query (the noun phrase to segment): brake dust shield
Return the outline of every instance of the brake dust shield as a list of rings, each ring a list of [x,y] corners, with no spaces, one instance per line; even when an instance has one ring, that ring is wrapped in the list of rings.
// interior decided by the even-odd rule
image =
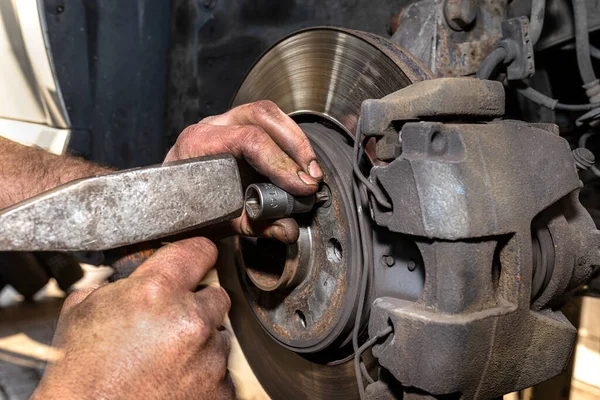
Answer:
[[[430,72],[405,52],[387,40],[373,34],[337,28],[324,27],[299,31],[277,43],[258,60],[244,80],[233,101],[233,106],[265,99],[271,100],[298,122],[313,122],[318,118],[351,135],[355,130],[362,101],[371,98],[380,98],[415,82],[431,78]],[[331,363],[319,362],[309,355],[301,355],[284,347],[261,325],[249,303],[248,297],[240,280],[243,275],[238,238],[220,243],[220,258],[217,266],[220,283],[229,292],[232,302],[230,317],[232,326],[249,366],[268,395],[275,399],[358,399],[358,394],[352,362],[344,360]],[[252,398],[260,398],[260,388],[243,388],[240,394],[253,393]],[[249,370],[237,356],[231,368],[235,370]]]

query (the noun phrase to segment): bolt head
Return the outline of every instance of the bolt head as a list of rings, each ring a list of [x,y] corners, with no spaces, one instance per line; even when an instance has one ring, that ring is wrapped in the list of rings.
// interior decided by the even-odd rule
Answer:
[[[389,267],[391,267],[395,264],[395,260],[393,256],[389,255],[384,255],[382,258],[383,264]]]
[[[410,272],[411,270],[411,272],[415,270],[417,265],[416,264],[413,260],[409,260],[407,263],[407,267]]]

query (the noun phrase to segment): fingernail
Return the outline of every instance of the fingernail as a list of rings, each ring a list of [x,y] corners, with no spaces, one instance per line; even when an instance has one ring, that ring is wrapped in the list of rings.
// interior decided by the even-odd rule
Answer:
[[[318,183],[313,177],[309,176],[306,172],[302,171],[299,171],[298,173],[298,177],[307,185],[316,186]]]
[[[311,177],[315,178],[315,179],[319,180],[323,177],[323,172],[317,160],[313,160],[309,163],[308,167],[308,171]]]

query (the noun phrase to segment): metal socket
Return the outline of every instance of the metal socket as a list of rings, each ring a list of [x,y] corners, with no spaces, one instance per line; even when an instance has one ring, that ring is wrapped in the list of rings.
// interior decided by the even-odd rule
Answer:
[[[270,183],[260,183],[258,184],[252,184],[246,189],[245,196],[245,205],[246,211],[249,217],[254,220],[283,218],[294,214],[310,212],[315,204],[315,196],[309,196],[295,197],[282,189]]]

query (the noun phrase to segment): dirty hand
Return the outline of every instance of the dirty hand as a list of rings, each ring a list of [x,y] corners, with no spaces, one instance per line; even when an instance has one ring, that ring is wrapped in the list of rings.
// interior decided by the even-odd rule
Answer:
[[[270,101],[261,101],[237,107],[224,114],[205,118],[197,124],[190,126],[184,130],[166,157],[165,162],[221,153],[228,153],[247,162],[261,174],[266,176],[274,183],[294,195],[310,195],[316,192],[323,175],[313,150],[306,136],[294,121]],[[252,221],[245,213],[231,223],[235,232],[247,236],[271,237],[287,243],[294,243],[298,237],[298,227],[295,221],[290,218],[273,221]]]
[[[167,398],[214,399],[233,398],[234,390],[226,366],[230,343],[228,333],[220,327],[230,306],[230,299],[222,288],[206,287],[194,293],[200,281],[217,260],[217,250],[213,243],[204,238],[193,238],[165,246],[143,264],[128,278],[94,289],[77,292],[68,297],[62,309],[53,344],[63,351],[63,357],[49,367],[32,399],[90,398],[157,399]]]

